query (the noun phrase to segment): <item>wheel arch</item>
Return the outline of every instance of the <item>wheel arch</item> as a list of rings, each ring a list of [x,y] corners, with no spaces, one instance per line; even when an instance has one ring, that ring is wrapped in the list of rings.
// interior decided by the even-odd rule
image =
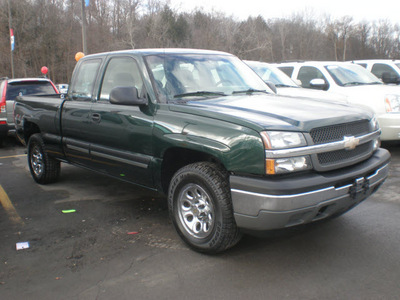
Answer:
[[[41,131],[39,127],[36,123],[30,121],[24,120],[23,125],[22,133],[17,131],[17,136],[20,141],[25,145],[28,145],[29,139],[33,134],[37,133],[41,133]]]
[[[161,183],[162,193],[163,191],[166,195],[168,192],[169,185],[174,174],[181,168],[187,165],[198,162],[211,162],[222,167],[224,169],[226,169],[221,160],[215,156],[210,153],[205,152],[186,148],[172,147],[165,151],[162,162],[161,167]]]

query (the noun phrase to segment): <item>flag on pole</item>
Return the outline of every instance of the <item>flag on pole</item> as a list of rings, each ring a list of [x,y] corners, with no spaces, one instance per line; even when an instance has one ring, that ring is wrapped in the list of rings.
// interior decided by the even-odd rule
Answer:
[[[90,2],[90,0],[85,0],[85,5],[86,7],[89,6]]]
[[[10,37],[11,47],[11,51],[14,51],[14,36],[13,29],[10,29]]]

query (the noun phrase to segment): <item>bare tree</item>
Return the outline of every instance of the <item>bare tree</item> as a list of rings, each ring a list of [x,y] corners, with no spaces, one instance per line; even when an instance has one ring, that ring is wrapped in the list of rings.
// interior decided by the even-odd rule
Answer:
[[[347,43],[350,35],[351,35],[353,28],[353,18],[349,16],[345,16],[340,19],[332,21],[328,20],[326,27],[326,31],[329,38],[333,44],[335,56],[335,61],[342,60],[346,60]]]
[[[186,47],[221,50],[233,53],[244,59],[271,61],[290,60],[296,59],[311,60],[333,59],[340,60],[363,58],[400,58],[400,28],[398,24],[393,25],[387,19],[372,23],[356,23],[351,17],[318,19],[313,11],[308,10],[294,14],[288,18],[266,20],[262,16],[251,17],[244,21],[239,21],[219,11],[206,12],[198,8],[190,13],[180,13],[170,5],[169,0],[92,0],[87,8],[88,38],[88,48],[91,53],[131,48],[168,47]],[[17,77],[40,75],[41,66],[46,65],[49,69],[49,77],[56,82],[68,82],[76,63],[74,59],[75,53],[82,50],[81,35],[81,0],[20,0],[12,2],[13,27],[15,36],[14,63]],[[0,60],[1,76],[11,75],[9,28],[8,21],[7,0],[0,0]]]

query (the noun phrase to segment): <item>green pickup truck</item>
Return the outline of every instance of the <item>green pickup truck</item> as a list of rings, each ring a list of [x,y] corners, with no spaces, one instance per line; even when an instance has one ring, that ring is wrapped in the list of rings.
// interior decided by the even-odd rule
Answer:
[[[242,233],[284,228],[307,223],[342,214],[375,192],[388,176],[390,154],[379,146],[380,129],[372,112],[345,104],[277,96],[270,91],[268,87],[248,66],[235,56],[223,52],[186,49],[148,49],[111,52],[86,56],[77,63],[66,97],[18,97],[15,106],[15,123],[18,137],[27,144],[29,170],[37,183],[44,184],[56,181],[60,174],[60,162],[71,163],[166,194],[172,221],[179,235],[191,247],[199,252],[217,253],[233,246],[239,241]]]

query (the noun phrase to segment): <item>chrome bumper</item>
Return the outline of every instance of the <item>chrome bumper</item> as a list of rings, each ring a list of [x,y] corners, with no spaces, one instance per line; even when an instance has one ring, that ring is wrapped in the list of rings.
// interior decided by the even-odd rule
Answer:
[[[273,182],[263,181],[267,183],[263,187],[262,180],[246,178],[243,184],[243,178],[231,175],[231,193],[235,219],[238,227],[254,230],[266,230],[283,228],[306,223],[322,219],[334,214],[346,211],[359,203],[375,192],[387,177],[389,172],[389,162],[390,156],[386,150],[379,149],[378,153],[354,170],[345,169],[346,173],[315,175],[309,178],[295,179],[286,179],[284,183],[277,181]],[[292,193],[296,190],[303,190],[300,192]]]

